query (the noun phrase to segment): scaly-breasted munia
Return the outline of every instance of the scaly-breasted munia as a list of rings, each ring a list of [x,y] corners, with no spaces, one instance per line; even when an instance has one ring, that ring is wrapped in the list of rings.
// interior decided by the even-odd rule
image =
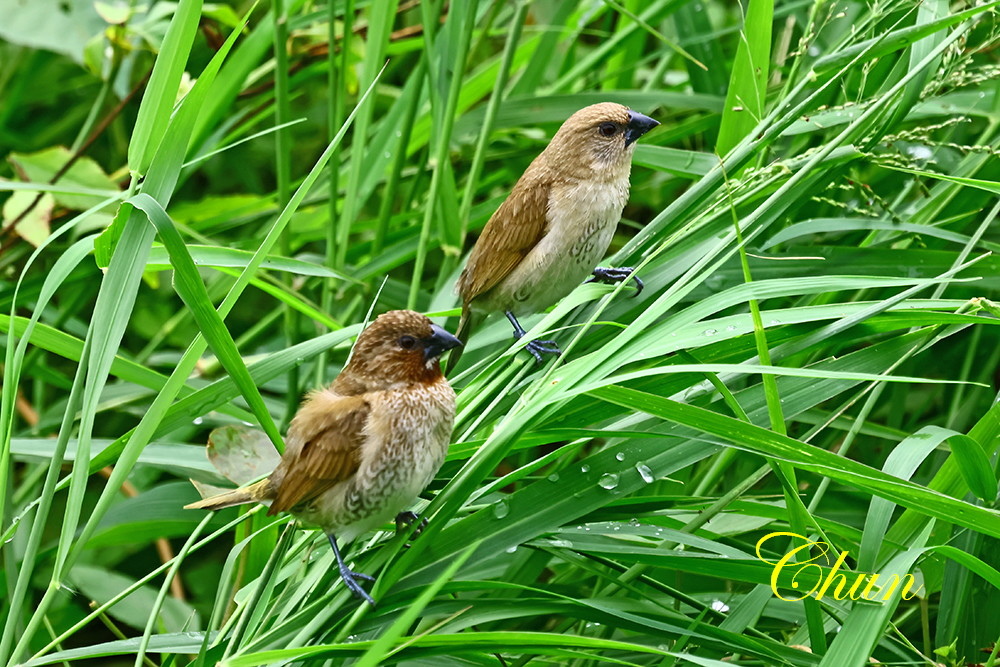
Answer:
[[[590,274],[596,280],[619,282],[633,276],[641,292],[642,284],[629,268],[595,268],[607,251],[630,191],[629,176],[635,140],[660,123],[619,104],[601,103],[582,108],[565,121],[543,152],[533,161],[484,228],[456,285],[463,307],[457,337],[466,343],[475,313],[504,312],[514,328],[515,339],[525,334],[516,315],[539,312],[565,297]],[[542,353],[560,353],[553,341],[534,340],[525,347],[540,362]],[[454,368],[460,354],[460,348],[451,353],[447,369]]]
[[[374,580],[370,576],[350,570],[341,555],[337,538],[344,544],[394,518],[417,518],[405,511],[432,479],[444,460],[452,432],[455,409],[455,393],[441,372],[439,358],[443,352],[461,345],[458,339],[419,313],[402,310],[383,313],[359,336],[348,364],[330,386],[310,394],[292,420],[286,438],[286,450],[271,476],[254,484],[193,503],[186,507],[214,510],[251,502],[270,503],[269,516],[285,510],[306,522],[324,529],[337,559],[342,579],[353,593],[374,605],[374,601],[356,579]]]

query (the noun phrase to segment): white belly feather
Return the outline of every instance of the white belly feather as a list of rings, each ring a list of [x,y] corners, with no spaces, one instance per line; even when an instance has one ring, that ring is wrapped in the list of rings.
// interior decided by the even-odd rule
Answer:
[[[488,300],[499,310],[513,310],[515,314],[527,314],[541,311],[563,298],[588,277],[607,252],[628,196],[629,185],[627,177],[613,184],[574,183],[555,186],[549,200],[547,231],[541,240],[515,269],[493,289]]]

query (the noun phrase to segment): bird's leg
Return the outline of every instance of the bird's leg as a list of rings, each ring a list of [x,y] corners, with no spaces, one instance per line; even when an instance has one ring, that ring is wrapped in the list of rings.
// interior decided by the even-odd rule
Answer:
[[[525,348],[535,359],[537,363],[541,363],[542,359],[542,354],[551,354],[560,355],[561,351],[556,342],[551,340],[532,340],[527,343]],[[514,334],[515,339],[520,339],[527,333],[519,323],[512,311],[506,311],[505,315],[514,328]]]
[[[411,511],[402,511],[395,517],[396,531],[397,535],[408,529],[419,520],[419,524],[409,537],[413,539],[420,535],[424,529],[428,524],[428,520]],[[409,548],[409,542],[404,547]]]
[[[334,535],[330,532],[327,536],[331,545],[338,563],[340,575],[348,589],[357,597],[364,599],[374,608],[375,602],[372,597],[368,594],[357,580],[359,578],[370,582],[376,580],[372,576],[350,570],[344,561],[342,557]]]
[[[636,285],[636,292],[631,296],[636,297],[642,292],[644,285],[643,281],[637,276],[633,275],[634,269],[630,267],[608,268],[599,267],[594,269],[592,273],[593,277],[584,282],[593,282],[598,281],[602,282],[617,283],[630,279],[634,280]]]

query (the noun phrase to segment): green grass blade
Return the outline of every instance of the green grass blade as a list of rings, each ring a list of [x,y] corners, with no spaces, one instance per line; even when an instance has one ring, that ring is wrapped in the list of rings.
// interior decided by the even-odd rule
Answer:
[[[770,75],[771,31],[774,9],[773,0],[749,0],[746,12],[746,17],[729,83],[715,152],[722,157],[726,155],[753,130],[764,116],[767,83]]]
[[[161,56],[155,61],[138,114],[129,147],[128,161],[131,172],[145,176],[165,134],[181,80],[194,39],[201,14],[202,0],[179,0],[161,47]]]

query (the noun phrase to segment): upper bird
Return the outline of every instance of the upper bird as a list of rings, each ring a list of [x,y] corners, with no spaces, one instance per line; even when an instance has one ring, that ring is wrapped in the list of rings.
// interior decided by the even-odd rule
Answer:
[[[269,516],[284,510],[325,530],[336,557],[342,579],[353,594],[375,603],[356,579],[374,580],[370,576],[350,570],[342,558],[336,537],[343,544],[395,517],[397,522],[414,520],[416,515],[404,511],[435,476],[443,461],[451,438],[455,409],[455,393],[441,372],[439,358],[446,351],[462,344],[458,339],[419,313],[404,310],[382,313],[358,338],[349,363],[329,387],[311,393],[291,421],[281,461],[268,479],[191,504],[186,508],[217,509],[250,502],[270,502]]]
[[[474,314],[503,311],[513,326],[515,339],[525,335],[516,315],[539,312],[565,297],[589,274],[596,280],[619,282],[631,277],[632,268],[595,268],[606,253],[629,194],[630,166],[636,140],[660,123],[617,103],[600,103],[583,108],[567,119],[541,154],[528,167],[507,198],[489,220],[470,255],[456,286],[463,306],[457,337],[464,342],[468,340]],[[540,362],[542,353],[560,353],[553,341],[534,340],[525,347]],[[456,366],[461,351],[457,349],[449,356],[448,370]],[[635,278],[639,291],[643,283]]]

